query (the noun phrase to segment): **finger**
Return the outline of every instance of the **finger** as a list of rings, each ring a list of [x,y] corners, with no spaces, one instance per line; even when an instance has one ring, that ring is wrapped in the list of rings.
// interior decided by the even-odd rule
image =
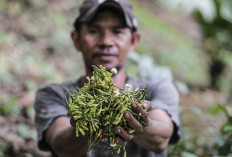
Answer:
[[[143,133],[143,127],[141,123],[137,121],[133,115],[128,111],[127,110],[124,114],[126,120],[129,126],[137,132],[139,133]]]
[[[136,113],[141,113],[142,114],[146,112],[143,108],[143,107],[138,104],[137,102],[133,101],[132,102],[132,106]]]
[[[149,121],[148,120],[147,115],[149,114],[142,108],[144,107],[141,107],[138,103],[134,102],[132,102],[132,106],[134,109],[136,113],[141,114],[141,117],[145,123],[147,125]],[[148,105],[146,106],[149,107],[149,103],[150,104],[148,100],[147,102],[144,103]]]
[[[117,134],[123,138],[124,140],[128,141],[133,139],[134,137],[134,135],[130,134],[125,130],[121,127],[119,126],[117,126],[116,129]]]
[[[142,107],[143,109],[147,109],[148,112],[152,107],[152,105],[151,101],[143,100],[142,103]]]
[[[127,142],[128,141],[124,140],[120,137],[116,137],[116,143],[124,147],[125,145],[126,147]]]
[[[139,114],[140,112],[142,115],[146,115],[147,112],[145,111],[143,107],[138,104],[139,103],[134,102],[133,105],[133,109],[134,107],[135,112]]]

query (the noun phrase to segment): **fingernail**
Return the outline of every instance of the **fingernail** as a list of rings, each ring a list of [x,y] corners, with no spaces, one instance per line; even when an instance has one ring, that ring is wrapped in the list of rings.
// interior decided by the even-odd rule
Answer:
[[[148,108],[148,104],[147,103],[143,103],[144,108]]]
[[[126,111],[125,116],[127,118],[129,118],[129,115]]]
[[[132,107],[136,108],[134,107],[136,107],[136,103],[134,102],[132,102]]]

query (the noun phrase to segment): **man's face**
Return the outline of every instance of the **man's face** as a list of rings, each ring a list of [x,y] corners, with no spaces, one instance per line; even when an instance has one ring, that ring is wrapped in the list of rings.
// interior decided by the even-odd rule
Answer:
[[[124,63],[126,59],[127,53],[133,51],[135,44],[133,41],[133,36],[132,36],[130,28],[126,27],[125,26],[122,19],[113,15],[110,11],[99,12],[98,14],[91,24],[83,24],[82,28],[77,41],[78,49],[82,52],[85,64],[88,71],[92,65],[100,66],[99,65],[105,66],[107,70],[109,70],[115,67],[121,69],[119,68],[124,68]]]

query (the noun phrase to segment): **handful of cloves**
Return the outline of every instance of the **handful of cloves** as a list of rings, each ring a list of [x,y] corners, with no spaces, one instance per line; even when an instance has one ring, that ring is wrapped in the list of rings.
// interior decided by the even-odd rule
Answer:
[[[141,115],[135,112],[132,107],[132,100],[140,104],[142,100],[144,100],[146,96],[146,89],[136,89],[133,91],[131,91],[131,85],[125,84],[125,91],[116,86],[112,81],[112,75],[117,73],[117,70],[114,68],[109,72],[102,66],[99,68],[93,65],[93,70],[91,78],[87,77],[88,82],[81,88],[79,88],[75,91],[67,91],[66,96],[66,100],[69,109],[67,114],[73,118],[76,122],[76,137],[83,135],[89,134],[89,147],[88,151],[96,144],[100,141],[108,137],[109,145],[109,149],[112,151],[117,150],[117,153],[120,153],[122,146],[117,144],[115,140],[117,134],[114,128],[119,125],[130,133],[133,133],[134,130],[129,126],[123,116],[125,111],[129,111],[140,123],[144,124],[145,122],[142,120]],[[106,128],[108,129],[106,134],[103,133]],[[126,156],[125,147],[124,148],[124,156]]]

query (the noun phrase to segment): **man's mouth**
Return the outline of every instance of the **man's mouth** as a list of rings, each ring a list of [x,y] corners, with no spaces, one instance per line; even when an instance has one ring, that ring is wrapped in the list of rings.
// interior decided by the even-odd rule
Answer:
[[[116,58],[118,56],[116,55],[110,54],[96,53],[98,54],[94,54],[93,57],[94,58],[96,58],[102,61],[107,62],[108,62]]]

